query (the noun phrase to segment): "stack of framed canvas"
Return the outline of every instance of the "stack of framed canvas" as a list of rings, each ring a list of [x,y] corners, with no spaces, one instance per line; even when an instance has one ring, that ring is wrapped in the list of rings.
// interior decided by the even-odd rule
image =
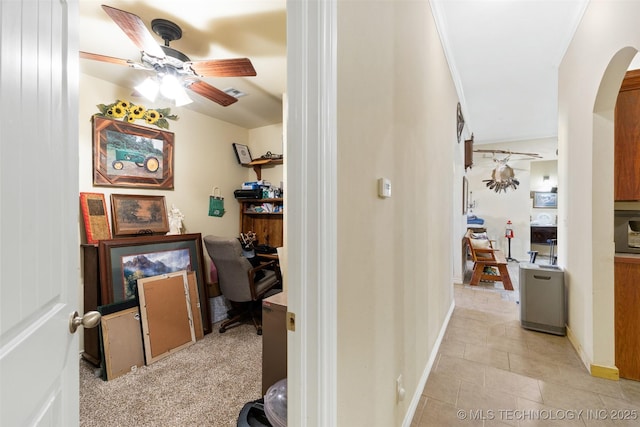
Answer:
[[[132,371],[143,365],[153,363],[193,344],[204,336],[200,305],[195,272],[180,271],[137,279],[137,288],[138,298],[98,307],[102,316],[101,333],[103,379],[111,380]]]

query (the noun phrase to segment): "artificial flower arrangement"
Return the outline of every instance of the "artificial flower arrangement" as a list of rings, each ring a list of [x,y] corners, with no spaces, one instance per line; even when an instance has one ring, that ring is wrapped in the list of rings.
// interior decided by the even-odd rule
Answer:
[[[147,123],[165,129],[169,129],[169,124],[167,120],[178,120],[179,116],[170,114],[170,108],[154,109],[148,109],[143,106],[133,104],[125,100],[117,100],[116,102],[108,105],[102,104],[96,105],[100,112],[99,116],[116,119],[121,119],[129,123],[133,123],[137,120],[143,120]]]

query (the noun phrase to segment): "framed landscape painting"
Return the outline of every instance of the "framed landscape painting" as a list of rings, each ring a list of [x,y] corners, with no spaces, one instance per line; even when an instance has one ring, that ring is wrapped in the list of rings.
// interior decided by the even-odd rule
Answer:
[[[113,229],[114,236],[118,236],[148,234],[164,234],[169,231],[168,219],[165,198],[164,196],[133,195],[111,194],[111,202]]]
[[[102,305],[137,298],[137,280],[143,278],[184,270],[195,273],[200,301],[205,301],[200,306],[203,328],[206,334],[211,331],[211,321],[204,271],[201,233],[191,234],[128,237],[100,241],[99,246],[101,297]]]
[[[141,188],[174,189],[173,167],[174,163],[174,134],[170,132],[97,116],[93,116],[93,167],[94,171],[93,184],[97,186],[133,187]]]

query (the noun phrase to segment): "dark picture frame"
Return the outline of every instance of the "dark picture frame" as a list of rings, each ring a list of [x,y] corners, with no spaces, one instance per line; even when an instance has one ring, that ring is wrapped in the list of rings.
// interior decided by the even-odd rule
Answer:
[[[533,208],[557,208],[557,193],[551,192],[534,192],[533,197]]]
[[[211,333],[211,321],[202,248],[202,238],[200,232],[190,234],[149,236],[127,237],[100,241],[98,246],[100,265],[100,295],[102,304],[109,304],[130,299],[137,293],[137,279],[162,274],[161,270],[167,273],[183,270],[195,272],[204,333]],[[178,262],[171,261],[163,262],[164,266],[157,264],[159,259],[164,255],[182,257],[185,249],[188,250],[189,264],[186,266]],[[138,265],[123,265],[134,258]],[[149,263],[150,258],[155,261]]]
[[[232,143],[235,152],[238,163],[242,165],[246,165],[250,164],[253,160],[248,146],[242,144],[236,143]]]
[[[113,231],[113,236],[126,236],[144,234],[165,234],[170,230],[168,220],[165,196],[111,194],[111,204]]]
[[[458,101],[457,106],[456,114],[457,130],[457,142],[460,143],[462,138],[463,128],[464,130],[465,122],[464,117],[462,111],[461,105]]]
[[[148,188],[170,190],[174,188],[174,134],[170,132],[97,116],[93,116],[93,185],[101,186]]]

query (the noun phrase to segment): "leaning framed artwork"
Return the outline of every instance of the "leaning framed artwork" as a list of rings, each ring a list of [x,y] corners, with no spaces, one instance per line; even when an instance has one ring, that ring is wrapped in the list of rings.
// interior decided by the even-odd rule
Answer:
[[[106,239],[110,239],[111,235],[104,194],[100,193],[96,193],[80,192],[80,203],[84,226],[86,239],[88,244],[96,244],[99,240]]]
[[[96,116],[93,116],[93,185],[100,186],[129,187],[163,189],[174,189],[173,169],[174,161],[174,133]]]
[[[557,193],[551,192],[534,192],[533,197],[533,208],[557,208]]]
[[[206,303],[200,303],[200,308],[204,333],[209,333],[211,329],[211,321],[204,272],[204,262],[202,248],[202,241],[200,232],[190,234],[126,237],[100,241],[99,246],[100,296],[103,304],[113,303],[130,299],[137,297],[137,280],[141,278],[150,277],[183,270],[195,272],[199,298]]]
[[[123,236],[130,235],[167,233],[169,228],[165,197],[163,196],[135,195],[111,194],[111,202],[113,229],[114,236]]]

